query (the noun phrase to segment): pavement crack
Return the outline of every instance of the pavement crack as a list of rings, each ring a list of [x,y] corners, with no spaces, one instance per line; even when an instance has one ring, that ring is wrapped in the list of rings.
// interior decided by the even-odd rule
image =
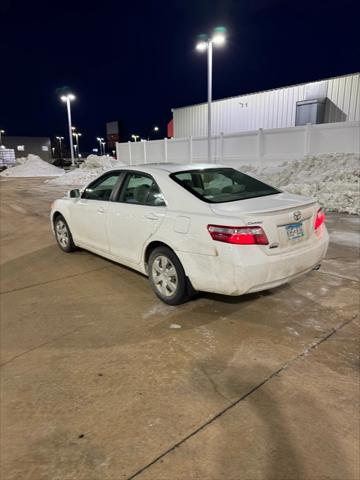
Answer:
[[[356,277],[351,277],[345,276],[338,274],[334,273],[324,270],[320,270],[316,272],[323,275],[328,275],[343,279],[352,281],[359,282],[359,279],[355,278]]]
[[[16,355],[8,360],[0,364],[0,368],[27,354],[31,352],[41,348],[51,343],[56,341],[61,338],[63,338],[76,332],[85,327],[85,325],[83,326],[77,327],[77,328],[58,336],[47,341],[32,348],[20,353],[20,354]]]
[[[46,281],[37,283],[22,287],[17,288],[10,290],[0,291],[0,295],[17,292],[20,291],[31,288],[45,285],[59,281],[68,279],[83,275],[89,273],[98,271],[110,268],[110,266],[104,266],[106,267],[102,267],[95,269],[86,271],[64,277],[59,278]]]
[[[227,397],[221,392],[220,392],[216,383],[213,379],[206,371],[204,368],[200,368],[200,370],[208,380],[209,382],[212,386],[214,391],[225,400],[229,402],[232,401]]]
[[[310,353],[347,325],[357,318],[357,315],[353,315],[352,317],[344,321],[330,330],[327,334],[312,343],[308,346],[299,354],[284,364],[255,386],[243,395],[221,410],[193,431],[163,452],[150,462],[128,477],[126,480],[132,480],[137,477],[177,448],[199,433],[218,419],[241,402],[254,393],[291,366],[297,361]],[[208,375],[205,373],[208,378]]]

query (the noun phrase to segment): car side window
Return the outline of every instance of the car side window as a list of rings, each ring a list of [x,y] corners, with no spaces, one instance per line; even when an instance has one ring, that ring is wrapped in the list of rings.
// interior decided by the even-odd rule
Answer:
[[[106,177],[102,177],[91,184],[86,188],[82,196],[82,198],[90,199],[95,200],[108,201],[113,189],[117,182],[119,178],[120,172],[115,173],[107,176]]]
[[[152,177],[141,173],[129,173],[126,178],[123,187],[121,191],[119,200],[120,202],[143,205],[154,206],[166,206],[164,197],[157,184]]]

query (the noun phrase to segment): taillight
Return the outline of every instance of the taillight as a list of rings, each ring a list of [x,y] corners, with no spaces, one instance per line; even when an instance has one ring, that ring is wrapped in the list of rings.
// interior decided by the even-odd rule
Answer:
[[[260,245],[266,245],[269,243],[266,235],[262,227],[257,226],[239,227],[226,226],[212,225],[208,225],[208,230],[213,240],[227,243],[245,245],[257,244]]]
[[[325,215],[324,211],[320,208],[317,213],[315,220],[314,227],[316,231],[323,223],[324,223],[326,218]]]

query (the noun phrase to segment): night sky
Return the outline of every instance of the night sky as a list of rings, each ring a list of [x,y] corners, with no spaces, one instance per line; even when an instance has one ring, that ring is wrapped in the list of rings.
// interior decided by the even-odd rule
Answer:
[[[215,99],[351,73],[358,71],[360,61],[359,22],[355,1],[214,0],[120,1],[51,1],[47,2],[0,0],[0,59],[0,127],[10,135],[47,136],[66,135],[67,122],[65,106],[58,98],[57,89],[68,85],[77,98],[72,107],[73,123],[83,135],[81,144],[89,150],[96,146],[95,136],[105,135],[105,121],[122,120],[125,134],[135,133],[147,138],[152,126],[159,125],[162,137],[166,135],[166,125],[171,117],[171,108],[206,101],[206,55],[194,51],[197,34],[210,32],[215,26],[224,25],[228,30],[227,46],[214,50],[213,95]]]

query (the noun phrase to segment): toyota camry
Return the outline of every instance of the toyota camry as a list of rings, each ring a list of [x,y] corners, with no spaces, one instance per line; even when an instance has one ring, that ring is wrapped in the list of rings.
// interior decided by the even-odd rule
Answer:
[[[315,199],[283,192],[231,167],[211,164],[178,164],[163,163],[124,167],[108,171],[91,182],[86,188],[70,190],[66,197],[56,200],[51,207],[51,225],[59,247],[65,252],[73,252],[78,246],[136,270],[147,276],[156,295],[167,304],[176,305],[185,302],[198,290],[228,295],[240,295],[276,287],[318,267],[326,252],[329,240],[323,211]]]

